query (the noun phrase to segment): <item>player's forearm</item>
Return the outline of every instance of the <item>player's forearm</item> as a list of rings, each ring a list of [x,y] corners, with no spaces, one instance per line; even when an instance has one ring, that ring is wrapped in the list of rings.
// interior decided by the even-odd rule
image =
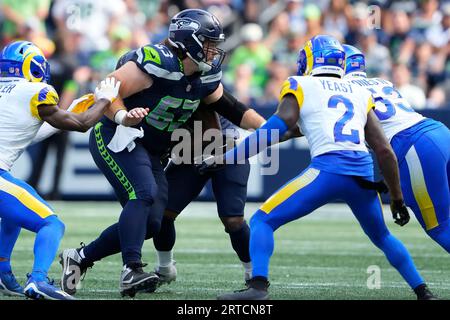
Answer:
[[[105,114],[111,121],[114,121],[114,118],[116,114],[119,110],[127,110],[125,109],[123,100],[119,95],[114,102],[106,109]]]
[[[281,118],[274,114],[264,125],[248,136],[236,147],[226,153],[224,159],[226,164],[239,163],[257,154],[270,146],[279,142],[281,136],[282,136],[287,132],[288,128],[285,122]]]
[[[403,197],[400,185],[400,180],[397,161],[395,154],[392,149],[388,147],[382,150],[377,151],[376,155],[379,166],[381,171],[388,186],[390,194],[392,200],[403,200]]]
[[[100,99],[90,108],[85,112],[78,114],[62,110],[59,111],[49,116],[41,118],[52,126],[59,129],[64,130],[77,131],[81,132],[85,132],[97,123],[103,115],[106,109],[110,105],[110,101],[106,99]]]
[[[298,125],[291,128],[282,136],[280,142],[282,142],[286,141],[292,138],[300,137],[304,136],[303,135],[300,130],[300,128]]]
[[[254,110],[252,109],[248,109],[243,115],[242,119],[240,123],[240,127],[244,129],[255,129],[255,130],[259,128],[265,123],[265,119]]]
[[[76,130],[84,132],[95,125],[101,118],[104,114],[107,109],[111,104],[110,100],[104,99],[100,99],[90,108],[86,112],[79,114],[73,114],[73,116],[78,118],[79,125],[81,130]]]

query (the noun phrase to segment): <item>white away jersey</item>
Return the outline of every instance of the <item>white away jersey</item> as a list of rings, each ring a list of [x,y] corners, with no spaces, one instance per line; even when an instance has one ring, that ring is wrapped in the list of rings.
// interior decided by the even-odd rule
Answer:
[[[378,78],[348,77],[347,80],[354,85],[356,85],[366,89],[372,94],[375,102],[375,112],[379,120],[389,141],[398,133],[412,126],[426,118],[414,111],[406,99],[405,100],[394,87],[392,83],[386,80]]]
[[[33,83],[21,78],[5,77],[7,78],[0,78],[0,168],[9,171],[13,164],[33,139],[43,122],[39,116],[38,109],[39,105],[56,105],[59,99],[57,94],[53,87],[44,83]]]
[[[293,76],[287,79],[283,85],[279,100],[287,94],[293,94],[297,99],[300,109],[300,117],[299,122],[301,130],[307,139],[310,147],[311,158],[333,151],[357,151],[368,152],[364,138],[364,128],[367,121],[367,113],[373,106],[372,96],[368,91],[341,79],[330,77]]]

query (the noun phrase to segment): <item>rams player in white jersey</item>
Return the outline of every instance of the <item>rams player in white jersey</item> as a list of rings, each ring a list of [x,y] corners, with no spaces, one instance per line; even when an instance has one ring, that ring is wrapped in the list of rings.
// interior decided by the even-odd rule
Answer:
[[[442,123],[425,117],[414,111],[409,104],[394,87],[392,83],[386,80],[377,78],[367,78],[365,70],[365,59],[363,53],[353,46],[343,44],[346,54],[346,74],[345,78],[353,84],[369,90],[373,95],[375,102],[375,112],[397,157],[399,166],[401,185],[406,205],[411,207],[418,221],[429,236],[450,253],[450,193],[449,189],[450,181],[450,130]]]
[[[348,204],[363,229],[372,242],[383,251],[391,265],[396,268],[420,299],[430,299],[434,297],[419,274],[408,252],[402,243],[393,236],[386,227],[378,194],[374,189],[372,159],[365,145],[365,140],[373,148],[390,190],[392,212],[396,223],[403,225],[409,221],[409,214],[403,202],[396,159],[373,111],[373,102],[370,92],[343,80],[345,57],[344,50],[338,41],[330,36],[320,35],[312,38],[299,53],[298,76],[289,77],[283,85],[277,112],[263,126],[248,137],[236,148],[225,154],[225,162],[230,163],[254,155],[261,145],[270,145],[274,142],[266,130],[278,132],[280,137],[299,122],[301,130],[308,140],[312,161],[309,167],[279,190],[264,203],[251,219],[250,253],[253,266],[253,273],[247,289],[222,295],[218,299],[231,300],[255,300],[268,298],[268,285],[269,261],[274,249],[274,231],[286,223],[302,217],[329,202],[341,199]],[[250,141],[258,141],[258,148],[250,147]],[[205,163],[199,169],[208,170]]]
[[[87,110],[78,110],[79,114],[60,109],[58,105],[58,95],[52,86],[47,83],[49,79],[49,65],[40,49],[28,41],[17,41],[6,46],[0,54],[0,201],[0,292],[12,295],[23,295],[35,299],[58,299],[65,300],[73,298],[55,286],[47,279],[47,273],[54,258],[64,231],[64,224],[60,221],[51,207],[26,183],[13,177],[9,172],[14,163],[34,138],[44,121],[56,128],[85,132],[96,123],[117,96],[120,84],[113,77],[103,81],[95,93],[95,103]],[[10,257],[22,227],[36,233],[34,248],[34,264],[24,289],[17,281],[11,270]]]

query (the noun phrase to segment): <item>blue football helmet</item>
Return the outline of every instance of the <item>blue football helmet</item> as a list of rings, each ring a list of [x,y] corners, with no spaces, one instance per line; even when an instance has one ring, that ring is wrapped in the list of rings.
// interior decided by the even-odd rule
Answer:
[[[360,50],[355,47],[350,45],[344,44],[343,47],[345,51],[346,58],[345,63],[345,76],[350,74],[353,76],[367,77],[365,67],[365,59],[364,55]]]
[[[345,62],[345,55],[344,50],[340,42],[333,37],[328,35],[317,35],[307,42],[303,49],[300,50],[298,60],[298,68],[297,75],[315,75],[324,74],[337,75],[342,78],[344,76]]]
[[[19,77],[24,78],[31,82],[44,82],[48,83],[50,79],[50,66],[43,53],[39,48],[32,43],[27,41],[16,41],[6,46],[2,51],[0,57],[0,76],[5,77]]]
[[[195,62],[199,67],[200,71],[206,72],[215,67],[220,67],[225,55],[224,51],[216,47],[221,42],[225,41],[225,36],[221,25],[218,19],[212,14],[206,11],[199,9],[188,9],[180,12],[173,17],[169,29],[169,35],[168,39],[170,44],[181,51],[183,55],[187,56]]]

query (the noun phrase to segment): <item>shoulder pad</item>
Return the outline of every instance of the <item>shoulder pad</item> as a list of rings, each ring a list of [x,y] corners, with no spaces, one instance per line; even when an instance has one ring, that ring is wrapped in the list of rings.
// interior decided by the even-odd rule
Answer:
[[[39,91],[34,95],[32,97],[30,103],[30,108],[33,116],[40,120],[41,120],[38,111],[38,107],[42,105],[57,105],[59,102],[59,97],[55,89],[51,85],[43,84],[38,87]]]
[[[139,68],[151,76],[171,80],[179,80],[185,75],[181,72],[180,63],[177,57],[165,46],[160,44],[154,45],[147,45],[136,50],[135,54],[130,60],[135,61]]]
[[[136,50],[131,50],[120,57],[116,65],[116,70],[120,68],[122,66],[127,62],[131,60],[132,60],[133,56],[136,55]]]
[[[304,95],[303,90],[301,85],[302,79],[304,77],[298,77],[292,76],[287,78],[282,85],[281,92],[280,91],[279,101],[281,101],[286,94],[290,94],[294,95],[297,101],[299,107],[300,109],[303,103],[304,97]]]
[[[222,71],[220,67],[216,67],[201,75],[200,78],[202,84],[208,84],[216,82],[220,82],[222,78]]]

